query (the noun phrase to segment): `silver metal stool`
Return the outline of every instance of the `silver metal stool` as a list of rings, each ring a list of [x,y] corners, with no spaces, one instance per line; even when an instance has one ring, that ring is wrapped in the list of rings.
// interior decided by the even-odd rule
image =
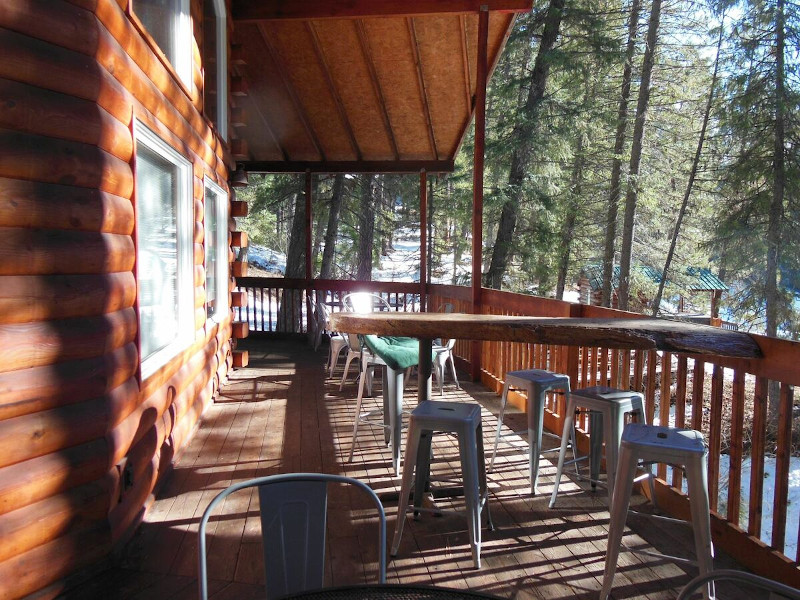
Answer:
[[[633,413],[640,422],[646,422],[643,400],[643,395],[637,392],[617,389],[605,386],[596,386],[572,391],[567,400],[565,418],[555,483],[549,506],[554,508],[564,464],[569,432],[574,426],[574,415],[579,406],[590,410],[591,449],[590,454],[590,480],[594,488],[599,477],[603,440],[606,445],[606,459],[607,483],[610,507],[613,492],[618,451],[627,413]],[[585,456],[572,460],[584,460]]]
[[[396,526],[391,551],[392,557],[397,554],[407,511],[420,512],[442,512],[437,509],[430,509],[422,507],[422,499],[430,479],[430,468],[432,436],[434,432],[447,432],[457,435],[458,440],[471,550],[475,568],[480,568],[481,526],[481,511],[485,506],[489,530],[493,528],[489,512],[480,406],[476,403],[433,401],[422,401],[411,413],[406,446]],[[409,507],[413,478],[414,480],[414,496],[413,507]]]
[[[664,463],[685,468],[697,562],[701,576],[713,570],[713,548],[711,539],[709,506],[707,484],[707,451],[701,432],[670,427],[631,423],[625,427],[621,440],[614,495],[610,511],[611,515],[603,583],[600,599],[605,600],[611,591],[634,479],[639,461],[650,463]],[[647,552],[645,553],[682,562],[692,562],[683,558]],[[704,598],[714,595],[713,582],[704,589]]]
[[[527,398],[527,404],[526,408],[528,425],[527,429],[529,448],[529,476],[532,496],[536,493],[538,479],[540,456],[543,452],[559,451],[559,447],[546,450],[542,450],[542,439],[543,435],[560,438],[560,436],[543,431],[544,408],[546,399],[546,392],[552,389],[562,389],[568,399],[570,391],[570,381],[569,376],[538,369],[511,371],[506,373],[505,382],[501,398],[501,405],[489,471],[493,469],[510,388],[522,389],[526,390]],[[575,444],[574,428],[572,428],[572,445],[574,458]]]

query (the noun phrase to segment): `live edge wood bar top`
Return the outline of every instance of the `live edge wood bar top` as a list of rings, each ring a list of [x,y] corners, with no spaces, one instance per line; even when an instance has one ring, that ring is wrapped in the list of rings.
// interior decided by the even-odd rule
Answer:
[[[611,319],[594,318],[530,317],[453,313],[428,313],[380,312],[365,314],[339,312],[331,314],[330,321],[332,330],[352,333],[423,338],[452,338],[468,340],[485,340],[628,349],[653,349],[702,355],[712,355],[742,358],[762,358],[762,353],[756,341],[746,333],[678,321],[651,318]]]

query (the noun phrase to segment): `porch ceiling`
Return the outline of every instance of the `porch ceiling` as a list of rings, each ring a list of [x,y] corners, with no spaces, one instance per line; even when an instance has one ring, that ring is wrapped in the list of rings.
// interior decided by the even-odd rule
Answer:
[[[472,117],[476,87],[478,11],[482,4],[489,7],[488,61],[491,74],[513,24],[515,13],[530,10],[533,0],[321,0],[302,2],[283,0],[233,0],[234,33],[232,64],[232,91],[235,103],[233,152],[236,159],[252,172],[379,172],[450,171]]]

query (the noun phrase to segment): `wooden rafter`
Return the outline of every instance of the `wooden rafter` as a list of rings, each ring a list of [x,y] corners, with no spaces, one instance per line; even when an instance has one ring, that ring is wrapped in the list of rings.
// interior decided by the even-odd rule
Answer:
[[[532,9],[532,0],[307,0],[303,1],[291,0],[234,0],[232,10],[234,21],[248,21],[290,19],[359,18],[389,16],[401,17],[459,13],[477,13],[481,6],[487,6],[489,11],[508,12],[526,12]]]
[[[305,161],[238,161],[248,173],[302,173],[306,172],[319,173],[418,173],[423,170],[429,173],[439,173],[452,172],[454,168],[454,160],[396,160],[392,161],[329,161],[325,162]]]
[[[328,87],[336,105],[341,120],[350,140],[351,146],[359,161],[363,160],[363,155],[355,137],[350,121],[348,117],[343,103],[330,73],[330,69],[324,54],[318,34],[314,25],[312,22],[306,22],[306,28],[310,35],[316,56]]]
[[[286,91],[290,98],[297,115],[301,122],[310,140],[314,146],[317,153],[323,161],[327,160],[324,152],[317,136],[310,124],[305,110],[290,79],[279,54],[272,42],[270,33],[266,29],[266,24],[260,22],[257,27],[265,44]]]
[[[439,158],[432,118],[431,115],[420,53],[419,42],[413,17],[410,17],[406,19],[411,41],[411,46],[414,58],[415,66],[420,94],[422,98],[431,149],[434,157]]]
[[[395,160],[399,160],[399,153],[395,137],[389,116],[385,99],[377,74],[363,22],[359,20],[356,23],[356,29],[362,52],[369,70],[370,78],[372,85],[378,99],[380,109],[386,132],[389,138],[393,155]]]
[[[469,60],[467,40],[466,15],[461,15],[459,18],[461,38],[462,56],[462,63],[464,71],[465,91],[467,114],[471,115],[473,109],[472,102],[472,85]]]

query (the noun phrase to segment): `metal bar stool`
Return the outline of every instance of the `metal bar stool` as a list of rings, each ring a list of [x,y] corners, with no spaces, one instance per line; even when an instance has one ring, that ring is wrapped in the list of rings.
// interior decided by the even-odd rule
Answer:
[[[643,400],[643,395],[635,391],[617,389],[605,386],[596,386],[572,391],[568,397],[555,483],[549,506],[554,508],[562,474],[568,441],[568,433],[574,428],[574,415],[579,407],[590,410],[591,449],[590,454],[590,480],[594,488],[598,480],[602,455],[602,445],[605,440],[607,483],[610,506],[613,492],[618,450],[627,413],[633,413],[639,422],[646,422]],[[587,458],[583,456],[572,460],[577,461]]]
[[[401,539],[406,512],[442,512],[438,509],[423,508],[422,503],[423,497],[430,480],[430,467],[432,435],[436,432],[446,432],[455,434],[458,440],[471,550],[475,568],[480,568],[481,526],[481,512],[485,507],[489,530],[493,528],[489,512],[480,405],[476,403],[433,401],[423,401],[411,412],[405,455],[396,526],[391,551],[391,556],[396,556]],[[414,482],[413,508],[409,506],[413,478]]]
[[[632,423],[625,427],[621,442],[614,494],[610,511],[611,515],[603,583],[600,599],[605,600],[611,591],[634,479],[639,461],[650,463],[664,463],[684,469],[686,473],[697,564],[701,575],[709,573],[713,568],[713,547],[711,539],[709,506],[707,484],[707,450],[701,432],[678,428]],[[659,554],[651,552],[644,553],[681,562],[695,563],[684,558]],[[704,589],[704,598],[714,597],[713,582]]]
[[[562,389],[568,399],[570,391],[570,381],[569,376],[555,373],[540,369],[531,369],[507,372],[501,399],[501,405],[489,471],[493,471],[505,411],[508,399],[509,388],[526,389],[527,399],[527,429],[529,448],[529,476],[531,488],[531,494],[535,495],[538,482],[540,455],[545,452],[559,451],[559,447],[542,450],[542,439],[543,435],[559,438],[561,437],[548,432],[543,432],[544,409],[546,398],[546,392],[552,389]],[[570,428],[573,453],[574,459],[575,445],[574,428]]]

